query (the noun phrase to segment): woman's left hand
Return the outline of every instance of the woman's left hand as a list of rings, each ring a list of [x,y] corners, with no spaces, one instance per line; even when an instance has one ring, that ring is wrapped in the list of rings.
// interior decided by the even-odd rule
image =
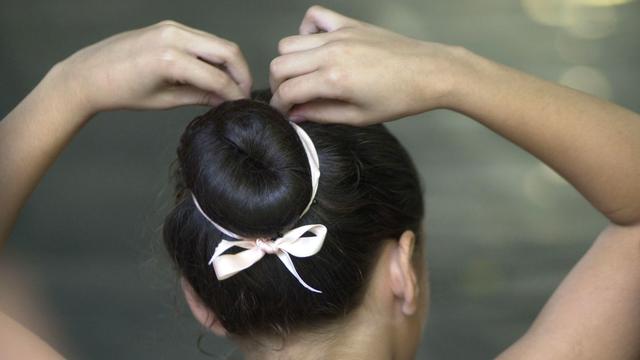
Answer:
[[[465,68],[462,49],[442,44],[415,40],[376,26],[353,19],[319,6],[313,6],[307,12],[300,27],[300,34],[282,39],[279,44],[280,55],[271,62],[270,75],[272,94],[271,105],[288,115],[292,121],[305,120],[326,123],[344,123],[352,125],[368,125],[448,106],[455,76]]]

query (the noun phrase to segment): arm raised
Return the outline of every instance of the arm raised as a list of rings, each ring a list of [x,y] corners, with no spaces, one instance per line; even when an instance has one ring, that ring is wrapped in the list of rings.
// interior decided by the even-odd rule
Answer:
[[[116,109],[161,109],[190,104],[214,105],[224,100],[247,97],[252,83],[247,65],[236,45],[228,41],[171,21],[166,21],[149,27],[116,35],[79,51],[53,67],[44,78],[19,105],[0,122],[0,246],[8,237],[21,208],[46,171],[73,137],[96,112]],[[0,359],[58,359],[63,358],[36,336],[0,311]]]
[[[467,51],[462,56],[467,64],[456,77],[458,82],[449,100],[449,108],[468,115],[529,152],[553,168],[573,185],[601,212],[612,222],[600,235],[589,250],[561,283],[526,334],[498,358],[505,359],[637,359],[640,354],[640,239],[640,116],[622,107],[569,88],[545,81],[484,59]]]
[[[97,112],[118,109],[162,109],[191,104],[214,105],[228,99],[236,99],[248,96],[252,84],[247,64],[236,44],[212,35],[168,20],[148,27],[116,35],[81,50],[54,66],[30,94],[0,122],[0,246],[8,236],[22,206],[48,168],[83,125]]]
[[[599,210],[616,224],[632,224],[640,221],[640,164],[637,160],[640,153],[640,116],[624,108],[581,92],[534,77],[483,58],[463,48],[411,39],[376,26],[352,19],[318,6],[309,9],[301,25],[302,34],[281,39],[279,46],[280,55],[271,62],[272,105],[289,114],[292,120],[308,120],[327,123],[338,122],[354,125],[364,125],[386,121],[439,108],[446,108],[465,114],[521,147],[553,168],[568,180]]]
[[[363,23],[320,7],[311,7],[301,24],[301,34],[283,39],[280,44],[280,56],[272,61],[272,104],[295,119],[364,125],[385,121],[438,108],[447,108],[466,115],[521,147],[553,168],[581,192],[612,223],[599,237],[554,293],[529,331],[502,355],[500,359],[637,359],[640,355],[640,220],[640,115],[614,104],[575,90],[540,79],[491,61],[462,48],[413,40],[369,24]]]

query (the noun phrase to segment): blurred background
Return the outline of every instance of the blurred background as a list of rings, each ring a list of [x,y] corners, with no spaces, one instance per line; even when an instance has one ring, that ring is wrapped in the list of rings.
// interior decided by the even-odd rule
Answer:
[[[162,112],[114,112],[99,115],[76,137],[33,194],[0,258],[0,303],[8,312],[23,321],[70,358],[115,359],[208,359],[196,346],[200,336],[202,349],[222,359],[232,348],[228,342],[203,333],[186,309],[161,244],[161,223],[170,206],[169,164],[173,159],[178,138],[187,122],[205,109],[196,107]],[[548,297],[607,222],[561,178],[526,153],[463,116],[447,111],[438,111],[394,122],[389,126],[413,156],[425,182],[427,193],[428,260],[431,272],[432,300],[431,313],[419,354],[420,359],[487,359],[495,356],[524,333]],[[419,39],[462,45],[486,57],[549,80],[560,82],[639,111],[640,55],[640,2],[629,0],[408,0],[386,1],[360,0],[319,2],[329,8]],[[267,86],[268,64],[276,54],[277,40],[294,33],[310,1],[97,1],[3,0],[0,6],[0,107],[4,116],[33,88],[48,69],[74,51],[116,33],[170,18],[237,42],[248,58],[257,88]]]

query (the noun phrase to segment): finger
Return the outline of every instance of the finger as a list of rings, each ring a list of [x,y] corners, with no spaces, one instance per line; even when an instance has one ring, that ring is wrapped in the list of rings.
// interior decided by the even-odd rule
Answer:
[[[336,38],[336,33],[317,33],[319,34],[301,35],[296,35],[283,38],[279,41],[278,48],[279,53],[283,55],[294,52],[304,51],[319,47]]]
[[[191,41],[187,41],[185,45],[186,49],[189,53],[193,54],[209,63],[221,66],[225,70],[227,70],[232,79],[236,82],[247,96],[250,92],[252,81],[248,65],[239,47],[234,43],[205,33],[201,34],[191,33]]]
[[[315,49],[313,50],[293,53],[277,57],[272,60],[270,64],[270,71],[269,78],[271,91],[275,92],[282,82],[294,77],[310,73],[319,69],[323,61],[322,56],[320,51]]]
[[[311,121],[321,123],[340,123],[352,125],[358,125],[359,109],[356,105],[344,101],[320,99],[294,106],[289,113],[289,118],[294,121]]]
[[[220,67],[223,71],[227,71],[232,78],[241,88],[248,97],[252,83],[250,72],[246,61],[238,46],[232,42],[201,30],[195,29],[174,21],[163,21],[157,25],[172,31],[165,31],[165,37],[170,44],[169,45],[175,46],[209,63]]]
[[[187,105],[200,105],[217,106],[225,100],[214,93],[205,91],[196,87],[187,85],[185,86],[177,86],[167,90],[166,92],[162,94],[161,104],[160,105],[164,107],[175,107]]]
[[[305,103],[309,101],[323,98],[332,99],[338,99],[330,83],[320,71],[315,72],[290,79],[284,82],[277,88],[272,97],[270,104],[285,114],[295,105]]]
[[[227,73],[188,54],[176,51],[171,62],[169,73],[169,80],[176,84],[187,84],[217,95],[226,100],[232,100],[244,98],[245,96],[241,88],[232,79]]]
[[[306,35],[321,32],[332,32],[346,26],[355,24],[357,21],[321,6],[316,5],[309,8],[306,13],[299,28],[299,34]]]

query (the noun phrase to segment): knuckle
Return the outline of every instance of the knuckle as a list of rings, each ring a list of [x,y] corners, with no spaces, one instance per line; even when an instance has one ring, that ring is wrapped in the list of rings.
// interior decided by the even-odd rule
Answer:
[[[174,40],[180,31],[180,29],[175,22],[170,21],[168,22],[160,24],[157,29],[157,34],[158,38],[162,41],[169,41]]]
[[[281,54],[287,52],[291,45],[293,41],[293,38],[291,37],[286,37],[278,41],[278,52]]]
[[[160,51],[159,58],[163,63],[175,63],[179,55],[178,56],[178,51],[172,48],[165,48]]]
[[[282,58],[278,57],[271,60],[269,67],[270,72],[273,76],[278,77],[281,71],[282,65]]]
[[[316,15],[316,13],[317,13],[322,10],[322,7],[318,5],[311,5],[307,10],[305,14],[305,17],[312,17]]]
[[[290,102],[294,99],[292,99],[293,93],[293,89],[290,83],[284,83],[279,86],[277,91],[279,95],[280,99],[281,99],[286,102]]]
[[[347,79],[347,72],[342,69],[337,67],[333,67],[327,71],[326,77],[329,83],[333,85],[339,85],[344,83]]]
[[[157,23],[156,25],[160,27],[165,26],[175,26],[179,24],[176,21],[168,19],[166,19]]]
[[[333,58],[338,58],[344,54],[346,50],[345,41],[343,40],[336,40],[326,45],[326,50],[329,56]]]
[[[458,45],[451,45],[449,48],[453,54],[459,56],[466,55],[467,50],[468,51],[465,47]]]
[[[241,52],[239,45],[234,42],[228,42],[226,46],[227,51],[230,55],[235,56],[239,56]]]
[[[170,48],[166,48],[161,50],[156,58],[157,59],[157,63],[160,69],[169,76],[175,76],[175,73],[177,66],[179,55],[177,50]]]
[[[330,87],[331,96],[342,99],[350,98],[350,93],[349,76],[348,71],[342,68],[335,67],[327,70],[325,77],[328,89]]]

